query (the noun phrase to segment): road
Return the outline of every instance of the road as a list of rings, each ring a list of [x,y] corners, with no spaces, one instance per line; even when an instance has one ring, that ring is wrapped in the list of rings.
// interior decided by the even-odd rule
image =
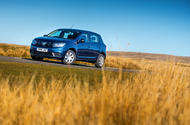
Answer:
[[[37,61],[27,58],[12,57],[4,56],[0,56],[0,61],[3,62],[13,62],[26,63],[37,64],[50,65],[63,67],[74,68],[90,69],[97,70],[102,70],[99,68],[97,68],[92,66],[80,64],[69,65],[65,65],[60,62],[46,60],[42,61]],[[118,68],[106,67],[103,68],[103,69],[109,71],[117,71],[118,73],[119,69]],[[140,72],[140,70],[123,69],[122,69],[123,72]]]

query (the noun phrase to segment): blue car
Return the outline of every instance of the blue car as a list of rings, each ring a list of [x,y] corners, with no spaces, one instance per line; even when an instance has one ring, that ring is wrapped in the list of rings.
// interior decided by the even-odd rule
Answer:
[[[82,61],[94,63],[96,67],[101,68],[104,64],[106,57],[106,46],[103,41],[100,35],[96,33],[88,31],[83,30],[71,29],[58,29],[42,37],[35,38],[31,43],[30,52],[32,59],[37,60],[43,60],[43,58],[52,58],[61,60],[64,64],[70,65],[74,63],[76,61]]]

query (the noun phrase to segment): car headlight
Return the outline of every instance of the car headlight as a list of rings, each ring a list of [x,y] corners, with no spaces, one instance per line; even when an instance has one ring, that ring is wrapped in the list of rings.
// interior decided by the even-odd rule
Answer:
[[[36,39],[35,41],[34,39],[32,42],[32,45],[36,45],[37,43]]]
[[[65,46],[65,43],[53,43],[53,47],[61,47]]]

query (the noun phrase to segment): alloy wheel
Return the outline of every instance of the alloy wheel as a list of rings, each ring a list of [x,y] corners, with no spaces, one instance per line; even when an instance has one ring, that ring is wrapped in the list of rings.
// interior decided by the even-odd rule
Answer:
[[[66,55],[65,53],[64,62],[66,64],[72,64],[75,60],[76,56],[75,58],[75,54],[72,50],[68,50],[70,51],[67,51]]]

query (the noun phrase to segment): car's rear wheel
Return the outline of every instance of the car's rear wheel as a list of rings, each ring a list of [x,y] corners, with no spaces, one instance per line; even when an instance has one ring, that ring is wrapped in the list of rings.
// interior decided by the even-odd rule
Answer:
[[[32,56],[30,57],[34,60],[38,60],[39,61],[43,60],[43,57],[40,57]]]
[[[68,50],[65,55],[64,59],[62,61],[64,64],[69,65],[73,64],[76,60],[76,55],[74,51],[72,50]]]
[[[104,64],[105,60],[105,56],[101,54],[97,57],[96,63],[95,61],[95,66],[98,68],[102,68]]]

